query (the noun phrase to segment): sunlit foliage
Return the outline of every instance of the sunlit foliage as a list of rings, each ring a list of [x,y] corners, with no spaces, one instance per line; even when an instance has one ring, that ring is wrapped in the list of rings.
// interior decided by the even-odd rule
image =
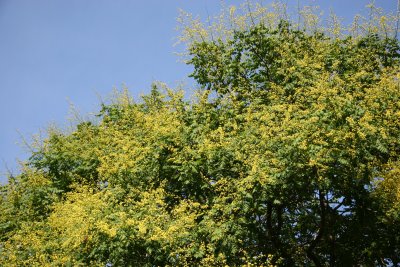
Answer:
[[[182,91],[170,89],[162,84],[154,84],[150,93],[136,103],[125,90],[109,103],[102,103],[97,122],[80,122],[71,133],[53,129],[33,153],[19,175],[11,178],[1,191],[0,244],[0,265],[5,266],[386,266],[400,266],[400,102],[399,43],[396,37],[396,23],[372,6],[368,21],[358,17],[350,28],[343,28],[333,14],[325,27],[313,7],[299,10],[297,19],[292,19],[282,4],[276,4],[270,9],[257,5],[245,4],[244,11],[231,7],[207,25],[185,14],[180,19],[183,32],[181,39],[187,46],[184,60],[194,68],[192,75],[202,89],[189,102]]]

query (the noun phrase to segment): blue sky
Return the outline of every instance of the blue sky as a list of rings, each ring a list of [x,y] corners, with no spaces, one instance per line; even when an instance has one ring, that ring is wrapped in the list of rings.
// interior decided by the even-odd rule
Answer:
[[[51,124],[66,126],[71,101],[82,114],[97,111],[99,102],[98,95],[105,97],[110,94],[114,87],[120,88],[124,83],[136,99],[140,94],[148,92],[152,82],[158,80],[168,83],[172,87],[183,81],[188,86],[194,83],[187,77],[191,70],[189,66],[185,66],[174,53],[180,49],[173,46],[178,35],[176,19],[180,8],[204,18],[219,12],[221,0],[67,0],[0,0],[0,181],[4,181],[7,168],[17,174],[18,170],[17,159],[25,160],[29,155],[28,151],[16,143],[21,143],[20,134],[29,140],[31,135],[37,133]],[[348,22],[357,13],[364,12],[369,1],[361,0],[328,0],[312,1],[300,0],[300,4],[314,3],[326,11],[331,8]],[[396,8],[396,0],[376,0],[376,5],[393,12]],[[287,0],[289,6],[297,6],[297,0]],[[244,1],[226,1],[226,5],[239,4]],[[271,1],[263,0],[262,4],[267,4]]]

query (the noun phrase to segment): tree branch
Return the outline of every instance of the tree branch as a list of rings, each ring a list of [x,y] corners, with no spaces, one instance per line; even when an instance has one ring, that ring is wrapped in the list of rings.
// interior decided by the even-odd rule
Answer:
[[[318,232],[316,237],[315,238],[311,243],[307,250],[307,255],[313,262],[317,267],[322,266],[317,256],[315,255],[314,250],[319,242],[320,242],[325,231],[326,219],[326,206],[325,195],[320,189],[318,195],[319,200],[320,216],[320,220]]]

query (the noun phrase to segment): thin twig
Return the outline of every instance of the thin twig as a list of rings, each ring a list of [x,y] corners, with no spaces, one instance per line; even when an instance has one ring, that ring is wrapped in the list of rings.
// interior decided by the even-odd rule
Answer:
[[[398,30],[399,28],[400,12],[400,0],[398,0],[397,3],[397,13],[396,28],[395,35],[395,39],[397,39]]]

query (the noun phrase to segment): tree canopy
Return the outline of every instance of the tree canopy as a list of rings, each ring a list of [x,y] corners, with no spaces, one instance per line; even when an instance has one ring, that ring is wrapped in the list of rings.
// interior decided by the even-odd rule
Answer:
[[[19,175],[10,176],[8,184],[1,187],[0,210],[0,265],[5,266],[395,266],[400,266],[400,59],[396,24],[371,5],[371,18],[364,22],[356,19],[351,28],[341,29],[334,14],[324,25],[309,7],[299,12],[299,19],[292,19],[281,4],[270,8],[247,3],[242,11],[230,7],[218,19],[206,25],[184,13],[181,18],[182,34],[181,39],[187,46],[185,61],[194,67],[191,75],[201,88],[190,101],[184,97],[184,91],[171,89],[162,84],[154,84],[150,93],[136,103],[125,90],[109,103],[102,103],[96,121],[81,121],[72,132],[50,129],[46,138],[36,146]]]

